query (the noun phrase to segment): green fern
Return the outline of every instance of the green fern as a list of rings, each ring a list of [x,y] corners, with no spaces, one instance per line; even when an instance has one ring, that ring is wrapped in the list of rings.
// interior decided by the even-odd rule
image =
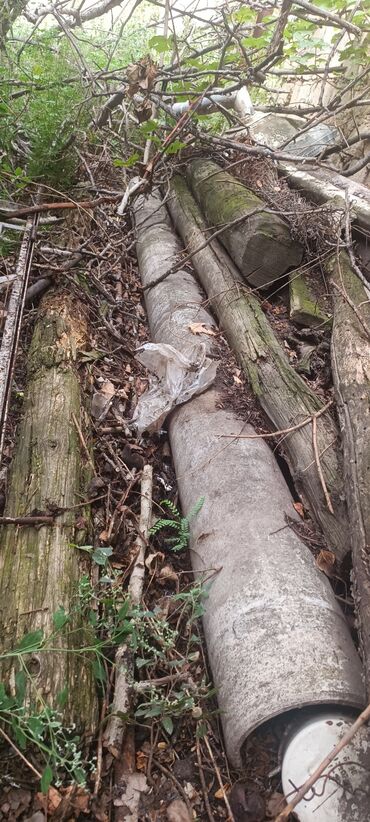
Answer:
[[[174,503],[167,499],[161,501],[161,507],[167,509],[172,515],[172,519],[166,518],[160,518],[152,527],[149,532],[152,536],[167,528],[173,529],[176,533],[174,537],[167,537],[166,541],[174,552],[178,552],[188,546],[190,538],[190,522],[200,511],[204,503],[204,497],[201,497],[195,504],[186,517],[182,517],[181,513]]]

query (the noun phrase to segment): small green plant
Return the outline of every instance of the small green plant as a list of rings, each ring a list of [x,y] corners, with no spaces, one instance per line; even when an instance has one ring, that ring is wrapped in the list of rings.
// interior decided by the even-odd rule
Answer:
[[[99,546],[95,548],[91,545],[78,545],[74,543],[70,543],[70,547],[87,552],[90,555],[93,562],[100,566],[106,566],[109,558],[113,552],[113,548],[110,546]]]
[[[81,742],[74,727],[63,724],[63,712],[69,697],[67,685],[57,696],[55,706],[47,705],[38,690],[29,665],[34,654],[52,653],[77,654],[90,664],[100,693],[106,686],[114,649],[124,643],[131,649],[141,681],[136,684],[138,703],[134,717],[140,722],[159,723],[167,734],[171,735],[175,720],[190,714],[195,720],[204,715],[203,705],[215,692],[204,678],[199,682],[192,674],[192,666],[198,666],[200,641],[195,623],[203,613],[207,592],[200,579],[187,589],[169,598],[170,610],[164,614],[161,607],[154,605],[152,610],[132,605],[127,594],[123,592],[120,572],[112,569],[108,563],[98,584],[93,586],[88,575],[81,576],[69,613],[61,606],[54,612],[52,628],[48,634],[40,628],[24,635],[15,646],[0,655],[0,662],[14,669],[14,687],[9,688],[4,682],[0,683],[0,722],[5,731],[21,751],[34,749],[41,776],[41,789],[45,794],[52,783],[57,786],[66,781],[83,784],[87,781],[91,767],[84,762]],[[195,505],[186,521],[199,511],[203,503],[203,498]],[[105,566],[108,558],[104,549],[100,564]],[[182,519],[174,506],[168,510],[178,513],[178,522]],[[76,632],[76,625],[83,627],[80,634]],[[91,546],[82,546],[86,550],[92,551]]]
[[[76,733],[75,726],[65,727],[60,712],[45,705],[39,710],[30,705],[26,705],[24,701],[26,685],[26,674],[20,670],[16,676],[16,686],[14,695],[7,695],[4,683],[0,683],[0,716],[3,726],[22,752],[32,745],[39,751],[39,757],[44,763],[40,785],[42,792],[46,793],[52,781],[57,787],[66,778],[81,785],[85,784],[87,779],[87,771],[83,763],[80,738]]]
[[[168,528],[175,531],[175,536],[166,538],[166,542],[171,545],[173,551],[178,552],[188,546],[190,537],[190,522],[200,511],[203,506],[205,497],[201,497],[195,504],[187,516],[183,517],[175,504],[171,501],[167,499],[162,500],[160,504],[162,508],[167,509],[172,516],[171,517],[163,517],[157,520],[150,530],[149,534],[154,535]]]

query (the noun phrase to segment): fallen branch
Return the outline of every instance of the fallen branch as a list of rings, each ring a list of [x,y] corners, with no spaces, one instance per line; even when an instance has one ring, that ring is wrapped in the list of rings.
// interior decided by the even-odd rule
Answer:
[[[114,770],[115,780],[115,796],[120,798],[115,803],[115,822],[124,822],[127,818],[126,799],[130,796],[130,821],[135,822],[138,818],[140,796],[146,789],[146,777],[135,770],[135,744],[133,727],[129,728],[124,742],[124,734],[127,724],[122,717],[133,712],[134,704],[133,686],[134,678],[134,654],[127,645],[122,645],[117,649],[115,664],[116,673],[114,698],[103,742],[115,758]],[[128,591],[132,606],[139,606],[142,598],[145,572],[145,551],[148,541],[152,515],[152,500],[153,468],[148,464],[143,467],[141,482],[141,505],[139,531],[136,541],[137,553],[130,579]]]
[[[116,759],[120,757],[126,722],[121,718],[123,714],[127,714],[132,706],[131,690],[133,677],[133,658],[126,645],[121,645],[117,650],[115,663],[116,671],[115,692],[110,714],[104,736],[104,744]],[[141,507],[139,527],[139,531],[136,542],[137,554],[131,575],[128,590],[132,605],[136,606],[140,604],[142,595],[145,569],[144,558],[151,523],[152,509],[152,493],[153,471],[151,465],[144,465],[141,482]]]
[[[114,203],[121,199],[122,195],[120,192],[120,194],[110,195],[106,195],[93,199],[95,200],[77,201],[70,200],[59,202],[40,203],[32,206],[28,206],[5,213],[11,218],[20,217],[40,213],[45,211],[63,209],[74,209],[78,208],[85,209],[95,208],[99,205],[106,203]]]
[[[275,819],[275,822],[282,822],[287,819],[294,809],[304,797],[309,789],[313,787],[316,782],[322,775],[326,768],[336,757],[352,740],[357,732],[370,718],[370,703],[359,716],[337,744],[332,750],[324,759],[304,784],[298,791],[294,798]]]
[[[233,813],[226,793],[220,771],[217,764],[210,745],[208,739],[207,735],[205,735],[204,739],[209,755],[211,759],[214,770],[216,774],[217,778],[227,811],[230,822],[236,822],[235,817]]]
[[[0,517],[0,525],[22,525],[29,526],[45,524],[53,524],[54,520],[54,516],[50,515],[32,515],[28,516],[10,517],[4,516]]]
[[[315,414],[308,417],[300,423],[285,429],[282,429],[271,432],[266,432],[258,434],[253,434],[245,435],[241,434],[229,435],[219,435],[219,438],[249,439],[264,438],[274,438],[278,436],[282,436],[300,429],[305,426],[313,420],[313,417],[317,418],[327,411],[329,407],[334,403],[331,399],[330,401],[317,412]]]
[[[327,506],[330,513],[334,515],[334,511],[332,503],[328,492],[321,465],[319,452],[317,442],[317,413],[312,416],[312,441],[316,465]]]
[[[26,765],[34,774],[38,779],[42,779],[42,775],[24,755],[2,728],[0,726],[0,733],[7,743],[12,747],[15,752]]]
[[[149,536],[149,530],[151,526],[152,510],[152,496],[153,470],[150,465],[145,465],[143,469],[141,485],[141,506],[139,530],[136,545],[138,551],[133,569],[131,575],[129,585],[129,594],[132,604],[138,606],[141,601],[143,590],[145,570],[144,558]]]

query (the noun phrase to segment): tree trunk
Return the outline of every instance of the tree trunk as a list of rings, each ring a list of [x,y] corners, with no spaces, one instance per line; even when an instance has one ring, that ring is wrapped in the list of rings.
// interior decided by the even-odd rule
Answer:
[[[276,429],[287,429],[310,417],[322,408],[322,403],[290,365],[255,297],[238,287],[241,278],[225,252],[215,240],[192,257],[202,284],[211,301],[211,305],[227,335],[228,339],[248,377],[253,392]],[[334,510],[334,516],[328,509],[315,458],[311,423],[285,436],[282,443],[296,487],[324,533],[329,548],[342,560],[349,547],[349,535],[342,477],[342,463],[338,445],[339,437],[334,421],[327,412],[317,419],[317,443],[322,471]],[[184,181],[178,175],[172,179],[169,207],[175,225],[190,253],[203,244],[205,225],[200,212]]]
[[[0,539],[0,592],[1,636],[3,651],[13,650],[23,635],[42,629],[45,650],[38,650],[24,657],[29,672],[27,690],[30,700],[40,706],[43,700],[57,710],[64,701],[64,722],[73,722],[87,732],[92,731],[96,713],[96,697],[90,660],[72,651],[88,645],[91,638],[83,628],[78,613],[62,630],[55,633],[54,614],[62,608],[68,613],[78,601],[78,582],[81,570],[79,550],[73,545],[78,541],[78,526],[75,520],[85,513],[83,508],[77,507],[55,517],[54,523],[37,527],[3,526]],[[84,485],[84,472],[75,420],[79,425],[82,412],[79,381],[74,364],[77,350],[86,345],[86,325],[80,306],[64,293],[55,293],[44,300],[33,336],[28,358],[28,381],[11,474],[5,514],[14,518],[37,511],[47,512],[79,505]],[[2,664],[1,678],[11,684],[18,665],[8,660]]]
[[[12,25],[15,21],[23,12],[26,8],[28,0],[4,0],[0,14],[0,48],[3,48],[6,36]]]
[[[370,498],[369,491],[370,469],[370,308],[364,287],[352,269],[348,255],[343,251],[331,260],[330,267],[334,289],[334,321],[332,341],[332,367],[339,417],[341,425],[344,454],[345,486],[350,517],[353,559],[355,600],[357,608],[363,657],[368,692],[370,696]]]
[[[278,215],[269,213],[267,205],[239,181],[215,163],[201,158],[191,162],[188,169],[188,175],[194,195],[200,204],[209,225],[217,229],[223,225],[227,226],[220,235],[220,239],[250,286],[263,289],[286,273],[289,268],[299,265],[302,258],[302,247],[291,238],[289,227]]]

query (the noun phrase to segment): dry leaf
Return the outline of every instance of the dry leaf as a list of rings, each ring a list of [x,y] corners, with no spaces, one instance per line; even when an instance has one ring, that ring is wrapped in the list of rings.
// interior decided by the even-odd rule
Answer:
[[[183,787],[184,791],[184,792],[189,799],[190,800],[194,800],[198,797],[198,793],[194,786],[191,782],[186,782]]]
[[[102,384],[100,389],[94,393],[91,405],[91,410],[92,416],[98,420],[103,420],[107,414],[115,393],[114,385],[108,379]]]
[[[189,813],[186,804],[181,800],[173,800],[167,808],[167,818],[168,822],[192,822],[192,818]]]
[[[158,552],[151,553],[146,557],[145,562],[145,566],[150,570],[152,564],[154,560],[158,557],[160,561],[163,561],[165,557],[163,553],[156,551]]]
[[[146,771],[147,764],[148,760],[148,757],[144,751],[140,750],[139,750],[136,755],[136,769],[139,771]]]
[[[78,813],[86,813],[89,807],[90,800],[90,796],[88,792],[83,787],[79,787],[76,795],[73,800],[73,804],[74,810]]]
[[[50,787],[48,791],[47,797],[41,793],[37,793],[36,796],[42,807],[45,807],[47,801],[47,810],[50,815],[54,813],[59,806],[62,800],[62,796],[60,792],[54,787]]]
[[[334,553],[328,550],[321,549],[316,559],[316,564],[319,569],[329,577],[333,575],[334,568],[336,560]]]
[[[233,377],[234,383],[237,385],[242,385],[242,381],[239,377],[234,374]]]
[[[294,502],[293,505],[294,508],[301,518],[304,518],[304,508],[302,503],[300,502]]]
[[[211,336],[216,336],[216,331],[214,330],[209,326],[208,326],[204,323],[193,323],[188,326],[189,330],[195,335],[201,334],[205,334]]]
[[[159,572],[158,577],[160,580],[173,581],[176,585],[178,582],[178,576],[176,572],[174,570],[171,565],[167,564],[163,566]]]
[[[274,819],[281,812],[286,804],[285,798],[282,794],[278,792],[274,792],[268,800],[266,806],[266,817]]]
[[[229,796],[229,800],[232,811],[234,815],[235,822],[244,822],[244,820],[251,820],[251,822],[262,822],[265,818],[265,800],[255,791],[248,791],[246,784],[242,782],[237,782],[232,787]]]
[[[222,799],[224,798],[224,794],[229,792],[230,788],[230,786],[227,782],[223,787],[223,791],[220,787],[214,794],[214,797],[217,799]]]

